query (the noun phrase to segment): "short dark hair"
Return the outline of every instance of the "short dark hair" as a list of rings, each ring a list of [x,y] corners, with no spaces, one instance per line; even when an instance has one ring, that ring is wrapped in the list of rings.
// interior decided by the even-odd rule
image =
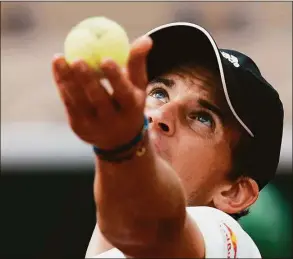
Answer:
[[[229,215],[237,221],[244,216],[247,216],[250,212],[250,210],[248,209],[246,209],[238,213],[231,214]]]
[[[241,177],[248,177],[253,179],[252,166],[250,157],[252,148],[253,148],[253,140],[249,134],[245,131],[241,129],[240,128],[241,134],[239,140],[232,153],[232,169],[229,175],[229,179],[233,181],[238,179]],[[245,210],[238,213],[233,214],[229,215],[232,216],[235,220],[239,220],[240,218],[249,214],[249,209],[245,209]]]

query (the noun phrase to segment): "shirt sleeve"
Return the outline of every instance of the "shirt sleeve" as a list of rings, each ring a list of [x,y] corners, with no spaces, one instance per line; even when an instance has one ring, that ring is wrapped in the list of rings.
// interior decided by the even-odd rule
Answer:
[[[202,234],[204,239],[205,247],[205,258],[261,258],[258,248],[250,237],[242,228],[237,221],[227,214],[221,211],[214,208],[208,207],[188,207],[187,212],[196,223]]]
[[[112,248],[114,249],[111,249],[105,252],[95,256],[92,258],[126,258],[124,254],[119,250],[116,248]]]

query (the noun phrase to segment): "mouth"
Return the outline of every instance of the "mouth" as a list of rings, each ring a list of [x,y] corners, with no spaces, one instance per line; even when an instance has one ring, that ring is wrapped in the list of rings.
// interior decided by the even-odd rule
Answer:
[[[165,154],[166,156],[167,148],[167,147],[162,140],[161,137],[160,137],[156,134],[150,134],[150,139],[156,152],[157,153],[161,155]]]
[[[158,152],[160,154],[162,152],[159,145],[155,142],[153,142],[153,145],[157,154]]]

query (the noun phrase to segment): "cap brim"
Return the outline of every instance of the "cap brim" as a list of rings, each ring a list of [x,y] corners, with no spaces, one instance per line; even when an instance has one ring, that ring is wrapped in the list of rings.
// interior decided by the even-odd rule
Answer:
[[[155,28],[146,34],[151,37],[153,41],[153,47],[148,56],[148,62],[147,66],[148,70],[148,75],[150,80],[154,77],[174,66],[191,61],[197,60],[198,61],[202,61],[206,60],[213,61],[217,64],[217,55],[221,63],[218,48],[215,42],[207,31],[206,31],[201,27],[193,24],[180,22],[181,23],[171,23]]]
[[[205,29],[198,25],[184,22],[178,22],[174,23],[170,23],[156,28],[146,33],[153,41],[153,46],[147,58],[147,69],[149,81],[160,75],[181,64],[196,60],[200,63],[208,62],[215,65],[219,72],[225,97],[230,108],[235,117],[250,135],[253,136],[251,131],[240,118],[234,109],[229,96],[223,68],[223,61],[225,62],[222,58],[216,43],[210,34]]]

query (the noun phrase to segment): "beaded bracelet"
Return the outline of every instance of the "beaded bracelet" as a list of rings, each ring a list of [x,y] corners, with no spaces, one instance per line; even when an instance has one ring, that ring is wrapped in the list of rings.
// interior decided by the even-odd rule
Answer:
[[[146,130],[147,132],[148,126],[148,120],[145,115],[144,118],[144,124],[141,131],[128,143],[118,147],[115,149],[111,150],[107,150],[101,149],[95,146],[93,146],[94,153],[102,160],[108,161],[111,162],[120,162],[124,160],[128,160],[132,158],[134,154],[135,153],[139,157],[145,154],[145,147],[142,146],[137,149],[136,152],[121,157],[121,156],[118,155],[125,154],[125,152],[129,151],[140,142],[143,140]]]

